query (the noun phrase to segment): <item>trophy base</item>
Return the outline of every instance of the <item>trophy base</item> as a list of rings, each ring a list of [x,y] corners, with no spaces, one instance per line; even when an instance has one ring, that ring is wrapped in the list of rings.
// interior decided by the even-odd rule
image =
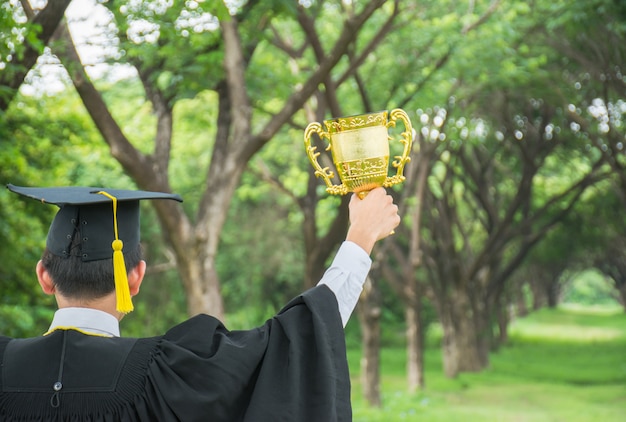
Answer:
[[[348,191],[357,193],[371,190],[377,187],[383,186],[387,178],[388,156],[367,158],[341,162],[336,164],[339,174],[340,179],[346,187]]]
[[[359,194],[360,197],[362,193],[371,191],[372,190],[378,187],[383,186],[379,183],[365,183],[363,184],[362,184],[357,187],[352,188],[351,191],[358,194]]]
[[[367,183],[360,186],[358,187],[360,188],[355,188],[354,191],[358,196],[361,199],[365,198],[369,192],[370,191],[381,186],[381,184],[377,183]]]
[[[368,192],[378,187],[384,186],[379,183],[362,183],[355,187],[350,187],[343,183],[339,185],[334,185],[327,187],[326,191],[332,195],[344,195],[350,192],[354,192],[362,199],[366,196]]]

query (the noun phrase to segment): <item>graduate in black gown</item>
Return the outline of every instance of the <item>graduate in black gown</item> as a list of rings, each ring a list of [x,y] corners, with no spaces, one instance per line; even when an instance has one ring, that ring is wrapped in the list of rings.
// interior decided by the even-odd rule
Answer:
[[[138,292],[146,269],[139,242],[139,200],[182,200],[177,194],[84,187],[31,188],[7,185],[12,192],[60,207],[48,233],[45,252],[35,268],[43,292],[55,295],[59,307],[48,331],[42,337],[17,339],[0,336],[0,421],[298,421],[351,421],[350,385],[343,329],[355,305],[371,264],[369,255],[376,241],[388,236],[399,223],[398,208],[383,188],[375,189],[363,199],[353,196],[350,203],[350,227],[346,238],[319,284],[295,298],[261,327],[243,331],[229,331],[214,317],[198,315],[174,327],[161,336],[149,338],[124,338],[119,335],[119,322],[132,308],[131,297]]]

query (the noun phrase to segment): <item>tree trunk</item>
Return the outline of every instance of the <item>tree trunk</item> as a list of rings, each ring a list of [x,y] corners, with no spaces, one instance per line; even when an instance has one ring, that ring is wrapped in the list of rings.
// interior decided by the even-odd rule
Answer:
[[[361,369],[361,380],[364,398],[371,406],[380,407],[382,403],[379,386],[380,384],[380,332],[381,302],[380,293],[376,284],[368,277],[357,308],[362,334],[362,356],[360,365]]]
[[[620,285],[618,289],[619,296],[618,294],[619,301],[623,307],[624,308],[624,312],[626,312],[626,283]]]
[[[512,312],[509,305],[510,299],[505,295],[501,295],[501,298],[497,301],[498,305],[496,310],[498,326],[498,333],[497,342],[496,346],[498,347],[508,341],[508,328],[510,321]]]
[[[541,281],[536,280],[532,280],[529,284],[531,288],[532,294],[532,307],[534,311],[538,310],[542,308],[548,304],[547,290],[541,285]]]
[[[477,322],[481,319],[476,315],[466,292],[459,290],[449,297],[444,303],[440,303],[439,310],[444,333],[442,346],[444,370],[445,375],[450,378],[456,377],[461,372],[478,372],[488,366],[488,349],[482,336],[482,329]]]
[[[498,326],[499,330],[498,335],[498,345],[502,345],[508,341],[508,326],[510,321],[507,307],[503,307],[498,314]]]
[[[190,316],[196,315],[202,313],[208,313],[223,321],[224,313],[224,307],[220,289],[220,285],[218,275],[215,268],[215,258],[199,257],[205,252],[202,250],[198,250],[193,253],[189,253],[188,258],[183,262],[179,261],[178,266],[185,289],[187,304],[187,311]]]
[[[556,278],[549,282],[546,286],[546,290],[547,302],[548,307],[552,309],[556,308],[559,302],[560,292],[561,291],[560,286],[559,280]]]
[[[526,316],[529,312],[524,289],[525,281],[516,281],[513,286],[513,302],[515,305],[515,315],[522,317]]]
[[[405,314],[406,322],[407,326],[406,330],[407,346],[407,370],[408,386],[409,392],[413,393],[420,389],[424,388],[425,384],[424,373],[424,326],[422,318],[422,303],[419,297],[406,307]]]

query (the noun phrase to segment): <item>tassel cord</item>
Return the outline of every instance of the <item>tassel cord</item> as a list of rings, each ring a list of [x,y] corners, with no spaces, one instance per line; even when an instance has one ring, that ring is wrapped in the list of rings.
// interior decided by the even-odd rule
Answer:
[[[51,396],[50,403],[53,408],[58,408],[60,405],[60,392],[63,387],[62,381],[63,375],[64,364],[66,351],[67,336],[67,332],[65,330],[63,333],[63,340],[60,360],[59,367],[59,371],[58,375],[57,380],[52,387],[54,391],[53,395]]]

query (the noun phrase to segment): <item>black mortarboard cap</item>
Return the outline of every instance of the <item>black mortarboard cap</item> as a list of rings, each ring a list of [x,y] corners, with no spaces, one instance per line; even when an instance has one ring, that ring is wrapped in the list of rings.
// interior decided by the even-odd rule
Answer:
[[[83,261],[91,261],[109,259],[115,256],[115,241],[121,240],[117,250],[121,251],[122,244],[128,250],[133,250],[140,243],[139,200],[170,199],[182,202],[182,198],[178,195],[169,193],[100,188],[94,187],[22,187],[8,184],[7,188],[13,192],[46,203],[56,205],[60,208],[53,220],[48,233],[46,244],[49,251],[58,256],[65,257],[79,252]],[[80,248],[78,252],[69,250],[75,231],[80,232]]]

